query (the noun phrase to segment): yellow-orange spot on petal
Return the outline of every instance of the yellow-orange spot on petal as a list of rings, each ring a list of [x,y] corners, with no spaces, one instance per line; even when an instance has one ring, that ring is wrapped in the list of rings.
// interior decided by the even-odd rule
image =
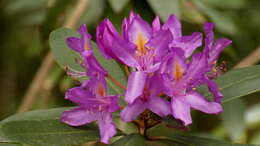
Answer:
[[[86,51],[90,50],[90,48],[87,42],[85,42],[84,47],[84,48]]]
[[[97,93],[101,96],[105,96],[106,94],[106,92],[102,84],[98,84]]]
[[[137,45],[137,50],[139,54],[145,54],[147,50],[146,51],[145,44],[147,43],[147,39],[144,38],[140,32],[137,34],[137,36],[135,41],[136,47]]]
[[[177,81],[181,79],[183,75],[184,70],[183,69],[179,63],[177,62],[175,62],[174,72],[174,76]]]

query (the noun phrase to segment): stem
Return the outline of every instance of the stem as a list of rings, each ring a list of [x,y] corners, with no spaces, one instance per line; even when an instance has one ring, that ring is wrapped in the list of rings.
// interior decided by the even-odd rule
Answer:
[[[108,74],[107,76],[114,84],[123,89],[126,90],[126,87],[123,85],[113,77],[112,76]]]

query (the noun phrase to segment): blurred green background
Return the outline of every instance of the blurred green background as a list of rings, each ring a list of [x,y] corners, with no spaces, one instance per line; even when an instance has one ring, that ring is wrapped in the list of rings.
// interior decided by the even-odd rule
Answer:
[[[233,40],[233,44],[224,50],[221,56],[221,60],[226,62],[228,69],[230,69],[248,55],[260,46],[260,0],[88,0],[87,5],[82,16],[77,24],[76,29],[81,23],[86,23],[90,32],[95,36],[95,27],[105,18],[109,18],[119,30],[123,18],[128,16],[131,10],[139,14],[150,23],[157,14],[161,17],[162,22],[166,20],[169,14],[175,13],[182,21],[184,34],[189,34],[194,31],[202,31],[204,22],[213,22],[216,24],[215,33],[216,38],[225,37]],[[0,87],[0,120],[15,113],[20,105],[23,98],[43,60],[49,50],[49,44],[48,39],[50,32],[63,26],[64,22],[70,15],[73,11],[73,9],[78,0],[2,0],[0,3],[0,24],[1,32],[0,39],[1,43],[0,64],[0,74],[1,78]],[[222,139],[231,140],[235,142],[260,144],[260,94],[259,92],[225,105],[226,112],[219,116],[202,114],[198,112],[193,113],[194,123],[190,128],[192,132],[201,135]],[[41,83],[41,86],[32,109],[48,108],[64,106],[69,106],[71,103],[63,99],[64,93],[67,89],[78,84],[78,83],[66,75],[64,71],[56,63],[51,69],[46,79]]]

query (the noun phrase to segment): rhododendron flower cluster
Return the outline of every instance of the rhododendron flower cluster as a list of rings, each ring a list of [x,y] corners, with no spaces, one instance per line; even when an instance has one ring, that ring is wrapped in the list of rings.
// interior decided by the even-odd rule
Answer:
[[[109,143],[109,139],[116,134],[116,128],[113,119],[112,113],[121,109],[120,118],[127,123],[136,120],[138,116],[146,110],[152,112],[161,117],[172,116],[176,119],[180,120],[186,126],[192,123],[190,111],[194,109],[211,114],[216,114],[222,112],[221,99],[223,96],[220,92],[216,83],[212,80],[215,70],[218,57],[222,50],[229,45],[231,41],[223,38],[215,40],[213,32],[213,24],[209,23],[204,24],[205,40],[203,43],[203,34],[199,32],[195,32],[190,35],[182,35],[181,24],[175,15],[171,15],[163,26],[157,16],[150,25],[138,15],[131,12],[129,17],[123,20],[121,34],[117,31],[111,22],[107,19],[100,23],[96,31],[96,40],[98,48],[106,59],[113,59],[124,65],[131,69],[126,89],[124,95],[108,95],[107,91],[106,78],[110,76],[108,71],[102,67],[93,54],[93,50],[91,44],[91,35],[89,34],[85,25],[81,25],[79,29],[80,38],[72,37],[67,38],[67,44],[73,50],[81,54],[83,61],[81,65],[86,69],[86,72],[78,72],[73,75],[86,76],[90,78],[83,82],[81,86],[70,89],[66,93],[65,98],[77,103],[79,107],[63,112],[60,120],[72,126],[78,126],[95,121],[98,122],[102,142]],[[208,100],[195,89],[201,85],[207,85],[214,98],[211,102]],[[126,101],[127,106],[119,108],[119,100],[120,96]],[[195,50],[204,44],[203,51]]]

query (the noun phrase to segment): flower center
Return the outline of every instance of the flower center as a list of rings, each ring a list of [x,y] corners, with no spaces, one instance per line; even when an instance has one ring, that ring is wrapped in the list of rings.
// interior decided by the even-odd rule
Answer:
[[[184,70],[183,69],[179,63],[177,62],[175,62],[173,70],[174,77],[176,81],[178,81],[182,78]]]
[[[146,42],[147,44],[147,39],[144,38],[140,32],[137,34],[137,36],[135,42],[135,43],[137,47],[137,51],[138,55],[145,55],[147,51],[146,47],[145,46]]]

